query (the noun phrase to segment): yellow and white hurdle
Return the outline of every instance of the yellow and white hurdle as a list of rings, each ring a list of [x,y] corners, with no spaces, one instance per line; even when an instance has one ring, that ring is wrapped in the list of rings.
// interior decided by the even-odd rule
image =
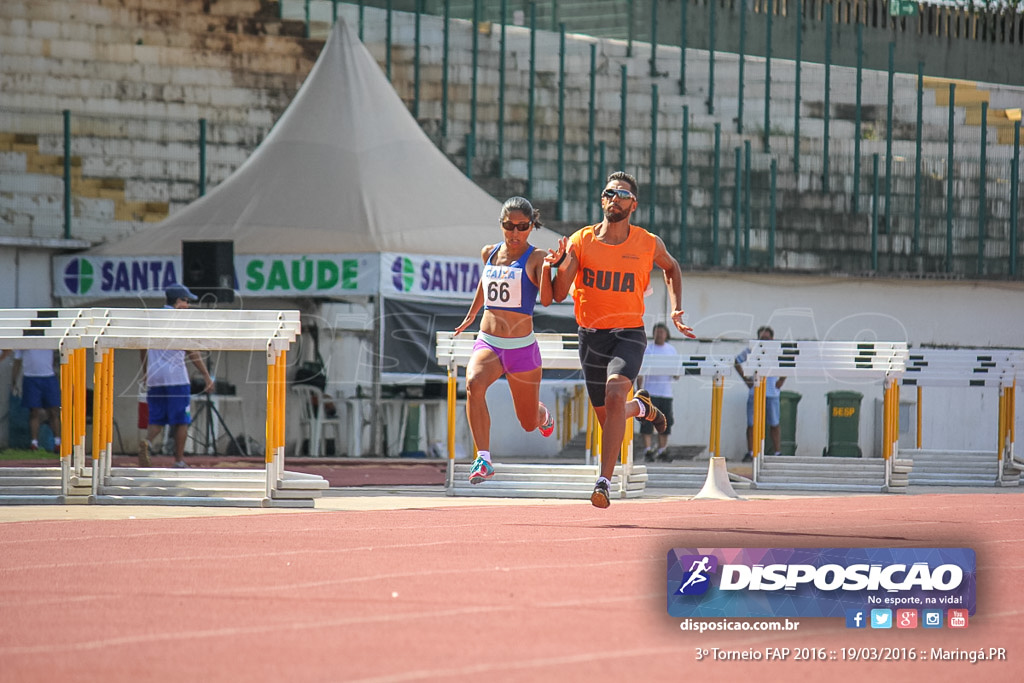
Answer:
[[[554,480],[561,476],[578,478],[571,488],[566,483],[566,496],[573,497],[589,494],[600,465],[601,429],[583,388],[579,386],[567,400],[566,412],[571,412],[571,416],[562,416],[567,425],[571,422],[577,433],[585,430],[585,465],[550,466],[542,475]],[[722,390],[725,375],[732,371],[733,356],[702,354],[680,354],[675,356],[646,355],[640,373],[679,376],[701,376],[713,378],[713,411],[710,448],[713,455],[720,455],[720,433]],[[437,361],[448,369],[448,453],[449,459],[447,488],[454,495],[460,483],[455,480],[455,441],[457,374],[459,366],[466,367],[477,335],[467,332],[455,337],[452,332],[437,332]],[[633,461],[634,423],[629,420],[619,454],[618,477],[613,483],[613,490],[617,482],[620,497],[629,497],[642,494],[647,481],[647,467]],[[577,334],[537,334],[544,368],[580,370]],[[488,491],[499,487],[473,487],[473,495],[493,495]],[[510,487],[504,495],[530,495]],[[574,434],[563,434],[563,445]],[[509,472],[517,476],[526,476],[523,471]],[[725,487],[729,489],[727,473]],[[498,464],[495,471],[501,474]],[[524,468],[542,466],[520,466]]]
[[[0,309],[0,348],[46,348],[60,351],[61,415],[61,475],[59,496],[40,497],[23,502],[63,502],[68,498],[73,476],[92,475],[89,502],[171,504],[292,506],[311,507],[318,492],[328,486],[322,477],[284,472],[287,352],[301,331],[298,311],[252,311],[248,310],[87,308],[83,309]],[[112,475],[114,349],[169,349],[265,352],[267,367],[267,410],[264,490],[257,500],[217,494],[217,479],[227,471],[204,472],[206,488],[197,496],[186,495],[188,487],[178,487],[170,496],[150,495],[114,496],[103,484]],[[89,473],[85,472],[86,440],[86,349],[93,353],[93,433]],[[135,471],[133,479],[149,493],[160,493],[161,486],[152,486],[153,472]]]
[[[767,377],[794,377],[799,379],[822,378],[842,381],[871,382],[882,382],[884,387],[883,416],[883,455],[885,463],[883,488],[890,487],[894,463],[899,451],[898,436],[899,381],[904,372],[907,359],[907,348],[905,342],[804,341],[758,340],[751,342],[751,352],[743,365],[746,376],[753,378],[755,383],[753,469],[755,486],[758,482],[764,457],[763,446],[765,434],[765,398]]]
[[[1024,463],[1014,460],[1015,424],[1015,399],[1018,376],[1024,375],[1024,352],[1017,350],[993,349],[928,349],[910,350],[903,385],[917,389],[917,427],[916,450],[921,458],[931,458],[933,453],[924,449],[924,436],[923,423],[925,388],[944,388],[968,387],[981,389],[987,387],[998,389],[998,407],[996,416],[995,485],[1017,485],[1019,470],[1024,469]],[[958,470],[974,458],[975,452],[960,452]],[[935,483],[955,483],[956,473],[950,471],[948,481],[936,480]],[[957,455],[956,451],[943,451],[950,456]]]
[[[599,464],[600,433],[596,418],[586,399],[582,384],[565,391],[553,408],[561,423],[559,438],[563,446],[582,430],[586,433],[586,462],[578,465],[552,465],[534,464],[510,465],[499,463],[495,465],[498,478],[485,487],[465,488],[456,477],[456,425],[458,368],[468,365],[477,333],[467,331],[455,337],[453,332],[439,331],[436,336],[436,359],[448,369],[446,418],[448,462],[446,488],[449,495],[459,495],[465,491],[472,491],[472,495],[522,497],[584,497],[590,493]],[[578,339],[576,334],[536,333],[540,349],[544,369],[579,370]],[[627,429],[613,486],[618,485],[621,497],[641,496],[646,480],[646,469],[642,466],[634,466],[632,462],[632,431]]]

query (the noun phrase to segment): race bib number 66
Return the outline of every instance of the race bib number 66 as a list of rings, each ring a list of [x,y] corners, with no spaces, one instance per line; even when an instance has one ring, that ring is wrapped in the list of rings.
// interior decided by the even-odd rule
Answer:
[[[484,268],[482,279],[483,291],[486,305],[490,307],[505,308],[520,308],[522,301],[522,278],[524,273],[523,269],[504,266],[489,265]]]

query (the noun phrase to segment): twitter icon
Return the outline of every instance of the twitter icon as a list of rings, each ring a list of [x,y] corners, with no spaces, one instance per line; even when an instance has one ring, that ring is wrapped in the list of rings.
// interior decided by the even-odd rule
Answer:
[[[871,618],[871,627],[875,629],[892,629],[892,611],[889,609],[872,609],[870,614]]]

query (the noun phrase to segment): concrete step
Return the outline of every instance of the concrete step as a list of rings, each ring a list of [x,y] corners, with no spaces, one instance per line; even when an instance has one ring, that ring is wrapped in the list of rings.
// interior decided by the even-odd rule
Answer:
[[[247,490],[260,490],[266,488],[265,478],[252,477],[247,479],[225,479],[196,477],[186,478],[131,477],[127,476],[112,476],[104,479],[103,488],[113,487],[118,488],[130,488],[140,490],[171,487],[169,488],[185,487],[197,489]]]
[[[289,104],[295,94],[292,89],[283,90],[264,88],[230,87],[218,84],[192,84],[188,85],[142,81],[121,81],[91,77],[71,78],[62,73],[55,84],[54,74],[37,73],[33,74],[17,73],[0,74],[0,86],[13,103],[18,97],[39,94],[71,99],[114,99],[122,101],[180,102],[184,101],[216,109],[270,109],[281,111]]]
[[[0,497],[4,496],[25,495],[37,496],[48,495],[60,495],[61,491],[59,480],[56,484],[46,484],[42,483],[18,485],[10,485],[0,484]]]
[[[240,469],[217,468],[213,469],[193,468],[169,468],[153,467],[149,468],[127,467],[112,467],[110,477],[130,477],[140,479],[180,480],[207,478],[220,481],[235,480],[265,481],[265,470],[260,468]]]
[[[103,505],[154,505],[187,506],[234,507],[254,508],[272,507],[312,508],[315,504],[312,499],[291,500],[287,499],[268,499],[264,497],[238,498],[232,498],[209,496],[181,496],[177,497],[161,496],[132,496],[114,495],[104,494],[96,497],[93,503]]]
[[[59,473],[55,475],[35,476],[8,476],[0,475],[0,487],[37,486],[46,486],[53,485],[55,481],[58,487],[62,478]]]
[[[59,495],[47,494],[27,494],[23,495],[9,494],[0,494],[0,505],[56,505],[73,504],[73,502]]]
[[[994,463],[990,466],[974,465],[976,466],[968,465],[958,466],[947,464],[942,465],[923,463],[916,463],[913,471],[918,474],[925,476],[938,475],[947,475],[951,476],[960,475],[984,475],[991,474],[994,476],[998,470],[998,466]]]
[[[857,484],[836,482],[832,483],[782,482],[763,482],[759,481],[756,486],[757,490],[822,491],[849,492],[885,492],[882,483],[874,484]]]
[[[199,50],[193,48],[172,46],[94,43],[87,40],[67,40],[58,38],[42,39],[23,36],[4,36],[4,49],[6,54],[65,59],[81,59],[90,62],[114,62],[126,64],[175,66],[185,68],[198,64],[219,69],[285,74],[309,72],[323,41],[297,41],[290,39],[264,42],[263,38],[240,36],[231,40],[232,48],[237,46],[241,51],[234,53],[223,48]]]
[[[321,492],[317,490],[283,490],[279,489],[272,492],[272,498],[275,500],[287,501],[292,500],[309,500],[316,499],[321,497]]]
[[[21,21],[27,24],[42,24],[46,28],[77,24],[87,28],[98,27],[132,28],[139,30],[143,27],[175,28],[183,32],[199,34],[206,32],[257,35],[302,35],[293,27],[285,28],[277,18],[276,8],[270,3],[262,3],[257,0],[220,0],[214,3],[192,0],[170,3],[150,3],[146,6],[137,6],[134,1],[121,3],[50,0],[5,0],[0,6],[0,17]]]
[[[25,477],[42,478],[46,478],[55,477],[59,479],[61,475],[61,467],[0,467],[0,483],[10,478],[21,478]]]
[[[99,494],[105,496],[178,498],[183,497],[228,498],[232,499],[237,498],[250,499],[262,495],[265,491],[265,487],[249,487],[234,489],[222,486],[213,488],[204,488],[200,486],[185,485],[175,486],[155,484],[144,486],[130,484],[126,485],[104,485],[99,487]]]
[[[566,490],[536,489],[507,489],[485,488],[476,487],[471,489],[456,488],[454,495],[481,497],[516,498],[538,499],[540,498],[588,500],[593,490],[593,482],[589,486],[571,491]],[[626,494],[626,499],[639,498],[643,495],[643,490],[629,490]],[[611,497],[613,501],[620,498],[618,490],[613,487]]]
[[[909,484],[915,486],[993,486],[997,485],[997,481],[995,477],[952,476],[939,476],[927,477],[923,476],[919,477],[911,476],[909,480]]]
[[[684,465],[680,466],[651,464],[647,465],[648,487],[655,488],[695,488],[699,490],[707,480],[708,472],[708,465],[705,461],[698,465]],[[730,481],[734,488],[744,489],[751,488],[752,482],[744,476],[729,472]]]
[[[477,485],[469,484],[468,479],[471,463],[454,465],[454,487],[449,491],[454,495],[501,497],[554,498],[588,498],[592,491],[597,474],[597,466],[545,464],[511,464],[495,463],[495,477]],[[627,497],[639,497],[643,493],[647,480],[646,468],[642,465],[634,466],[627,489]],[[617,466],[611,482],[612,492],[618,491],[621,466]]]

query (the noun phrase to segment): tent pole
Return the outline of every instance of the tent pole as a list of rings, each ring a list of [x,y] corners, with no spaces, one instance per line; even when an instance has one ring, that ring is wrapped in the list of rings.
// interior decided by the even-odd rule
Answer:
[[[374,355],[373,370],[372,403],[371,434],[372,454],[378,457],[386,455],[382,450],[382,434],[383,408],[381,404],[382,398],[382,359],[384,352],[384,322],[383,295],[378,293],[376,297],[375,305],[376,309],[374,337],[378,346]]]

